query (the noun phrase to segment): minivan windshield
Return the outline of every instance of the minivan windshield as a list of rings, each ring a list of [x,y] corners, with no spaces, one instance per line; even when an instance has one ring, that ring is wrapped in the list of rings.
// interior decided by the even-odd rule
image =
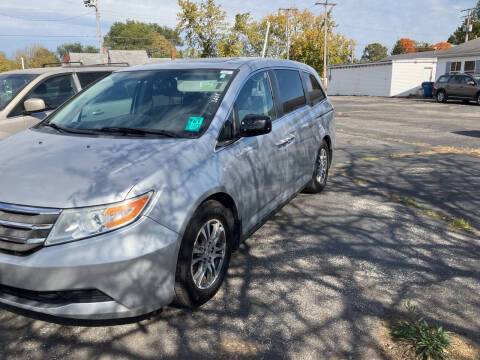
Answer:
[[[82,133],[110,133],[136,136],[148,134],[177,137],[198,137],[204,132],[213,118],[234,74],[232,70],[189,69],[187,70],[153,70],[125,71],[114,73],[95,84],[74,98],[42,125],[52,127],[59,131]]]
[[[29,83],[39,75],[36,74],[0,74],[0,110],[3,110],[18,93]]]

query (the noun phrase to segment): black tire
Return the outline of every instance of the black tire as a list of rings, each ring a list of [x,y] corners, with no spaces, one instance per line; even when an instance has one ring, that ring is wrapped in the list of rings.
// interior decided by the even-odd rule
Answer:
[[[314,171],[312,178],[303,191],[306,193],[314,194],[319,193],[323,191],[327,184],[329,167],[331,163],[329,147],[325,140],[323,140],[316,157]],[[325,175],[323,176],[319,176],[319,173],[321,161],[321,155],[326,156]]]
[[[436,101],[439,103],[446,103],[447,101],[447,96],[444,90],[441,90],[437,92],[436,97]]]
[[[181,245],[178,258],[175,280],[175,295],[174,304],[182,307],[191,308],[195,308],[201,306],[213,297],[217,292],[223,282],[227,272],[232,251],[232,231],[229,226],[229,219],[232,215],[230,210],[226,209],[222,204],[214,200],[208,200],[196,211],[185,232]],[[218,272],[218,277],[206,288],[201,288],[197,286],[193,278],[192,260],[194,247],[197,237],[202,240],[201,230],[209,221],[217,221],[221,223],[225,232],[225,253],[221,267]]]
[[[476,102],[479,106],[480,104],[480,93],[478,93],[476,98]]]

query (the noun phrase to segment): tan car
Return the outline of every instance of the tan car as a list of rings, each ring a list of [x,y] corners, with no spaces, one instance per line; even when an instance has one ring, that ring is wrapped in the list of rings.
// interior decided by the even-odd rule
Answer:
[[[434,98],[440,103],[444,103],[448,100],[461,100],[465,103],[469,103],[470,101],[474,101],[480,104],[480,74],[471,75],[469,74],[454,74],[450,75],[444,75],[439,78],[434,85],[433,92]]]
[[[35,125],[46,117],[52,111],[93,82],[108,75],[119,66],[70,66],[50,67],[11,71],[0,73],[0,140]]]

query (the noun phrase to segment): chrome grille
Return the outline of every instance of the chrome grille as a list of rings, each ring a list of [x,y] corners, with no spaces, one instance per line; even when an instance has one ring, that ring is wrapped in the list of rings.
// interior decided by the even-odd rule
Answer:
[[[60,209],[40,208],[0,203],[0,250],[15,253],[26,253],[35,250],[43,245],[60,213]]]

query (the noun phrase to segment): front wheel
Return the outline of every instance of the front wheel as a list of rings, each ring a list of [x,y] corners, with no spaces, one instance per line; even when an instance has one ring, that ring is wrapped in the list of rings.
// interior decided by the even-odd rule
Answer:
[[[330,155],[329,149],[327,143],[323,140],[316,159],[314,173],[312,178],[306,187],[304,191],[307,193],[319,193],[323,191],[326,186],[328,177],[328,173],[330,164]]]
[[[436,99],[438,103],[445,103],[447,101],[447,97],[445,92],[442,90],[443,91],[438,91],[437,96],[436,94]]]
[[[187,228],[181,244],[177,266],[175,281],[175,303],[183,307],[194,308],[202,305],[214,296],[223,282],[228,268],[232,250],[232,236],[227,217],[231,216],[230,211],[216,201],[210,199],[198,209]]]
[[[476,101],[479,106],[480,104],[480,93],[478,94],[477,95]]]

